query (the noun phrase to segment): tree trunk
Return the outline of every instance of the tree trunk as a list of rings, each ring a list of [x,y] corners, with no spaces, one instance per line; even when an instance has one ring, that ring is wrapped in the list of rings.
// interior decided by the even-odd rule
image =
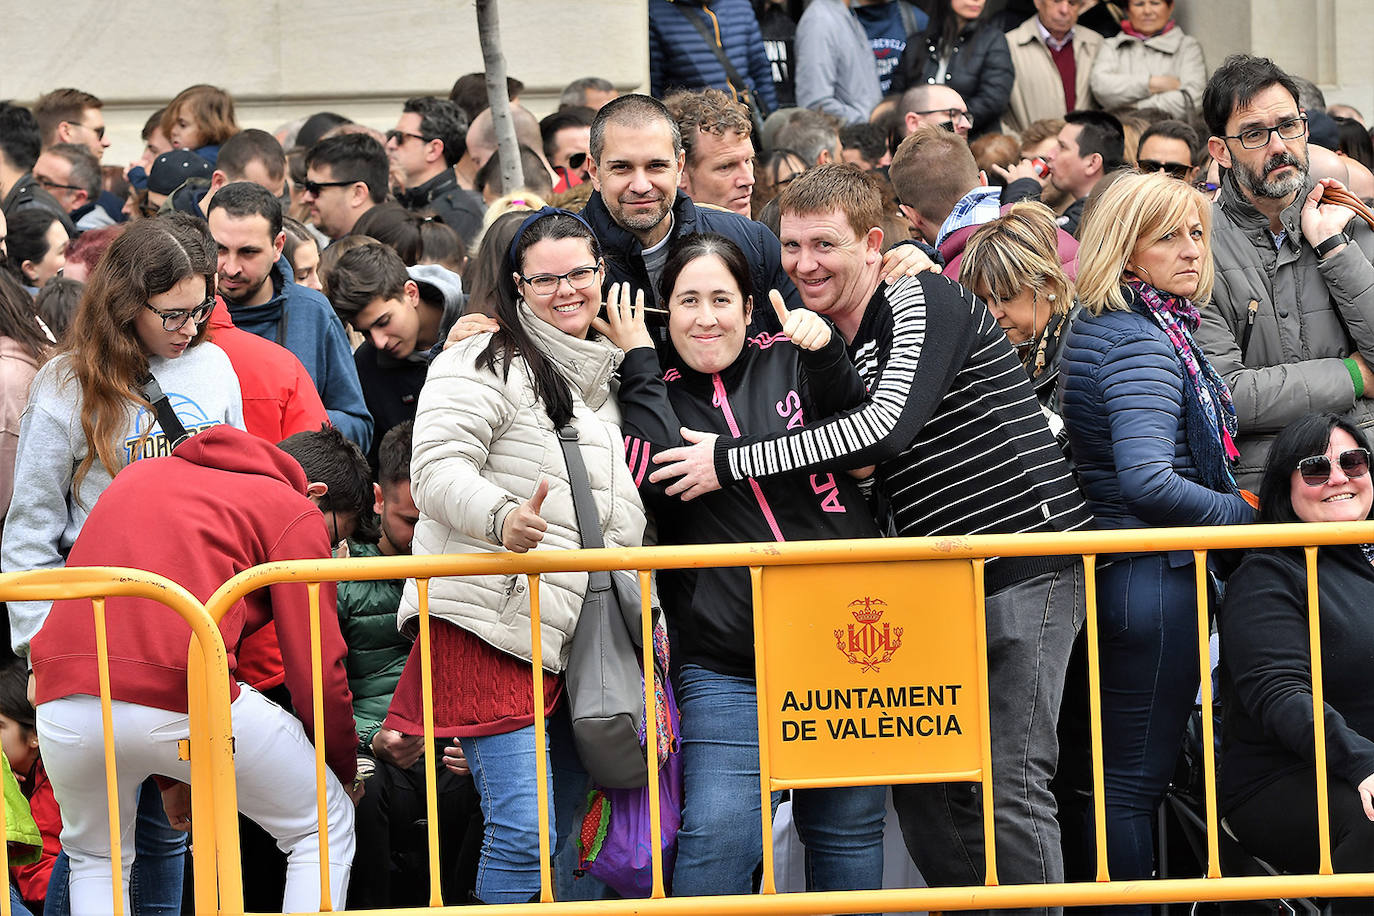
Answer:
[[[501,47],[499,20],[496,0],[476,0],[476,11],[480,41],[483,57],[487,89],[501,168],[501,185],[503,193],[509,193],[524,186],[524,178],[518,142],[512,117],[507,82],[506,63]]]

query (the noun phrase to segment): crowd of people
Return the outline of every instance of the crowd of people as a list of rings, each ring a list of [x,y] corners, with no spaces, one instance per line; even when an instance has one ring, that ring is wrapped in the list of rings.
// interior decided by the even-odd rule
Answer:
[[[1374,426],[1374,213],[1374,148],[1360,114],[1266,59],[1236,54],[1208,73],[1199,44],[1176,25],[1173,0],[1009,0],[994,12],[981,0],[649,0],[650,93],[623,94],[601,77],[575,79],[541,120],[507,81],[523,183],[508,188],[483,73],[461,76],[448,96],[407,99],[385,134],[326,110],[267,131],[240,127],[229,91],[191,85],[146,120],[143,159],[125,168],[101,163],[110,142],[98,96],[66,87],[0,110],[0,569],[127,565],[167,575],[203,602],[234,573],[274,560],[822,539],[1363,520],[1372,516],[1369,427]],[[436,770],[444,900],[524,903],[540,892],[536,756],[545,755],[556,897],[614,896],[589,768],[579,756],[566,671],[590,590],[586,572],[541,577],[543,709],[535,706],[531,595],[521,575],[430,579],[430,657],[416,639],[422,590],[414,580],[351,581],[319,590],[327,845],[317,825],[310,595],[294,581],[252,593],[219,622],[228,651],[248,909],[318,909],[323,849],[335,908],[418,906],[427,901],[426,778]],[[1280,871],[1315,872],[1319,848],[1305,562],[1300,550],[1261,549],[1208,561],[1208,606],[1199,608],[1192,552],[1098,556],[1096,572],[1108,863],[1114,881],[1160,874],[1157,810],[1174,777],[1202,676],[1195,647],[1198,613],[1211,615],[1219,643],[1221,813],[1240,850]],[[1077,556],[991,558],[984,566],[996,856],[1003,885],[1093,879],[1083,564]],[[0,670],[0,739],[15,913],[103,913],[114,899],[94,624],[87,600],[24,601],[5,608],[12,660]],[[682,896],[751,893],[762,858],[751,584],[745,569],[659,572],[664,748],[680,778],[668,888]],[[151,599],[109,597],[106,616],[125,906],[134,913],[179,913],[188,889],[187,628]],[[797,789],[791,807],[813,891],[881,887],[889,797],[910,859],[931,886],[984,883],[983,801],[969,784]],[[1332,861],[1337,871],[1374,871],[1374,713],[1367,696],[1374,545],[1318,550]],[[434,744],[423,737],[425,663],[433,670]]]

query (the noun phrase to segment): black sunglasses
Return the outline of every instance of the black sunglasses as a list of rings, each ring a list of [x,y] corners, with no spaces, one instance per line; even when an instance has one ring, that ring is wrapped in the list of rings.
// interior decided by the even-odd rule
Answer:
[[[1137,163],[1138,170],[1147,174],[1163,171],[1172,177],[1182,180],[1186,180],[1191,169],[1190,165],[1185,163],[1167,162],[1149,159],[1140,159]]]
[[[337,181],[325,182],[318,182],[307,180],[302,183],[303,191],[312,195],[317,196],[321,193],[322,189],[330,187],[344,187],[354,185],[358,180]]]
[[[1319,487],[1325,484],[1330,478],[1332,467],[1331,459],[1325,455],[1317,455],[1299,460],[1297,469],[1305,484],[1312,487]],[[1369,452],[1363,448],[1354,448],[1341,452],[1337,458],[1340,469],[1347,478],[1353,479],[1365,476],[1369,471]]]
[[[421,134],[413,133],[396,129],[386,132],[386,137],[388,141],[394,141],[399,145],[403,145],[406,138],[412,138],[420,140],[427,143],[431,138],[425,136]]]
[[[585,164],[588,157],[586,153],[579,152],[573,154],[568,157],[568,167],[574,170],[581,170]]]

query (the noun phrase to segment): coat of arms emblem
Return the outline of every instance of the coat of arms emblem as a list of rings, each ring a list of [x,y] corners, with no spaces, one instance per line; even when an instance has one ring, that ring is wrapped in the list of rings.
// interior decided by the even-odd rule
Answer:
[[[878,666],[891,660],[895,652],[901,645],[903,629],[880,621],[888,605],[880,599],[865,597],[851,601],[848,607],[856,622],[834,631],[837,647],[848,659],[851,664],[859,665],[862,672],[878,671]]]

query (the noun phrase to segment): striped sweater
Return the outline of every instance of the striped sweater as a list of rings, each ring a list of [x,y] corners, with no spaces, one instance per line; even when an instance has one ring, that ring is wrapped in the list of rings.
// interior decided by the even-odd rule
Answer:
[[[787,433],[717,440],[715,462],[720,484],[781,473],[878,465],[877,484],[888,502],[897,533],[903,536],[1066,531],[1090,527],[1091,517],[1012,346],[983,303],[962,287],[942,277],[925,273],[874,292],[849,351],[870,393],[865,404],[832,420]],[[1070,558],[1001,559],[988,562],[988,592],[1067,565]]]

